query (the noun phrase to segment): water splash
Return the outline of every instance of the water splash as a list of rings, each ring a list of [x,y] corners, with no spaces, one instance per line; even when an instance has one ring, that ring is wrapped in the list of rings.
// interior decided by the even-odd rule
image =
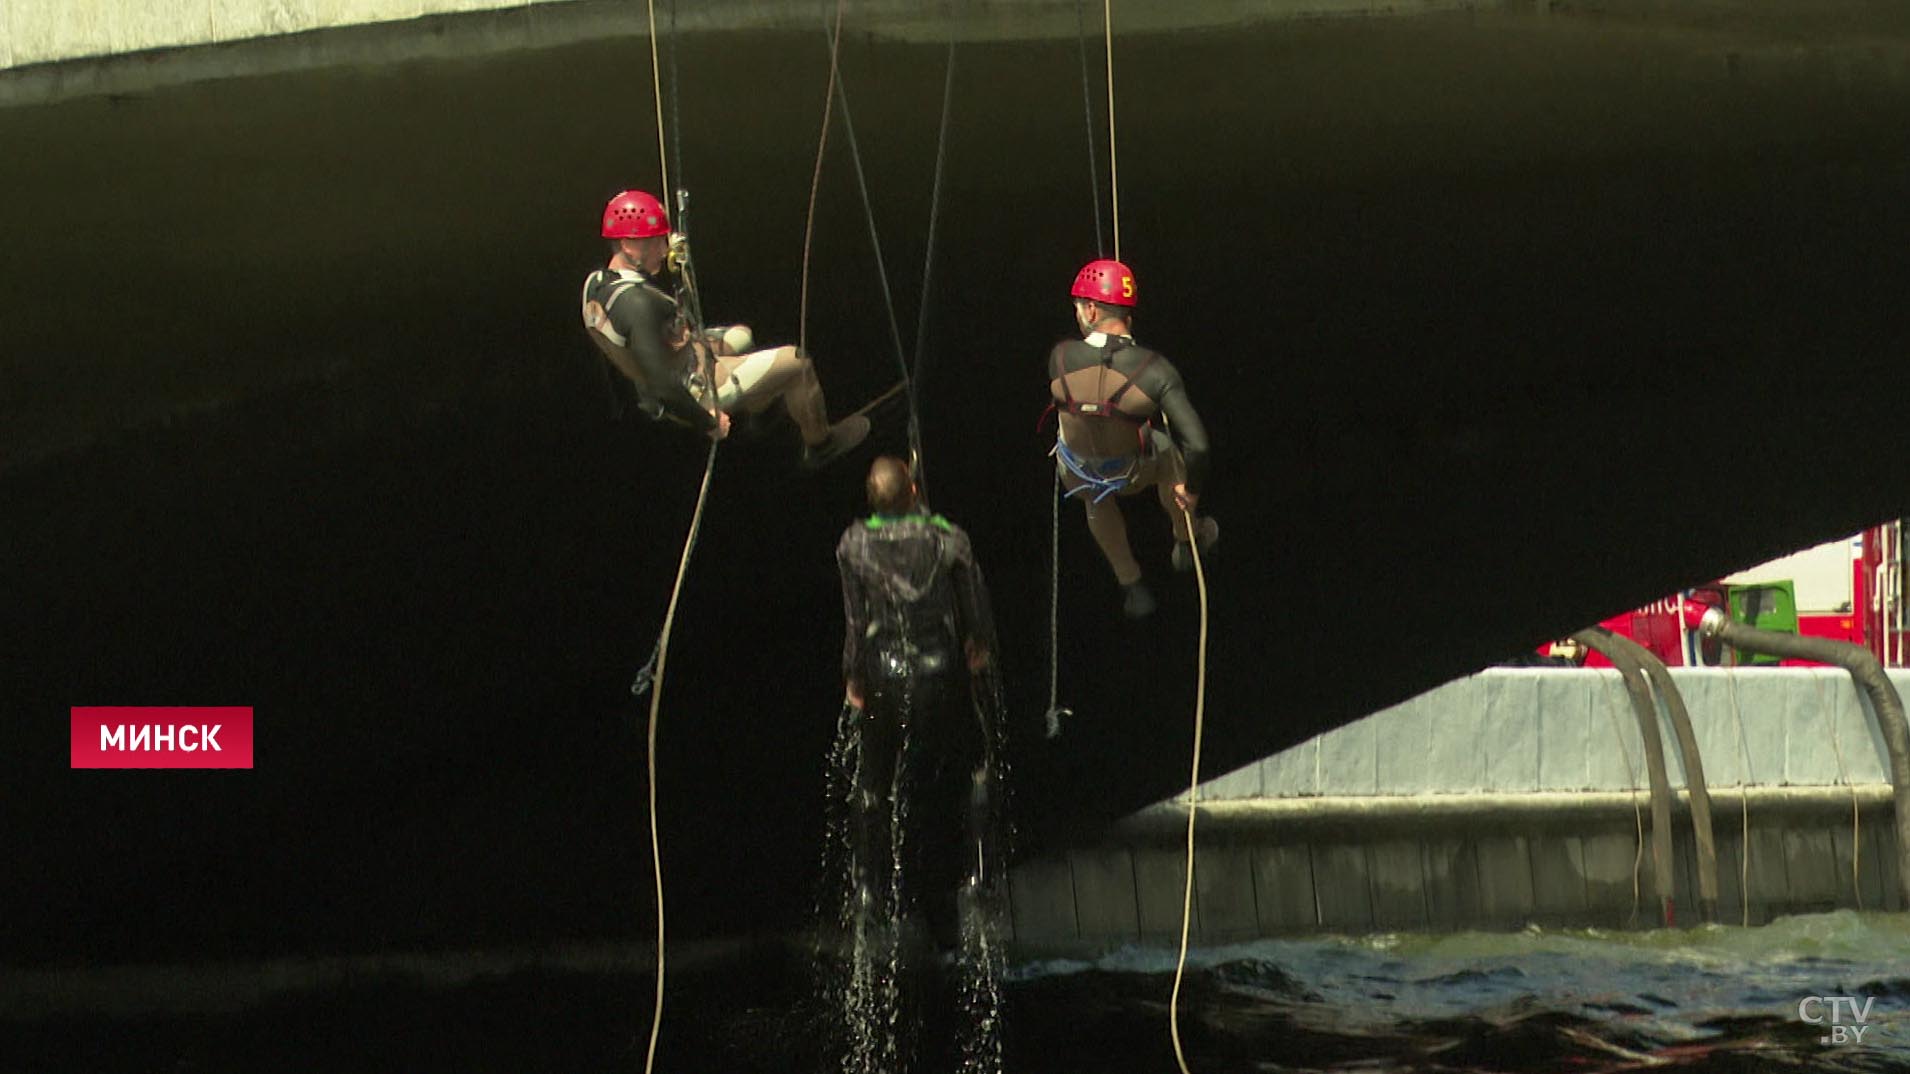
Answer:
[[[1001,1029],[1005,975],[1007,825],[1003,817],[1004,745],[999,689],[990,675],[976,680],[971,700],[983,738],[981,767],[971,774],[966,841],[937,845],[934,835],[915,831],[913,803],[934,766],[916,752],[937,744],[915,741],[916,691],[898,690],[900,735],[886,792],[880,802],[866,789],[891,759],[872,756],[860,713],[844,707],[829,757],[826,823],[818,920],[828,925],[818,936],[817,959],[829,1047],[843,1074],[904,1074],[912,1067],[970,1074],[1001,1074],[1005,1062]],[[916,841],[923,841],[915,858],[930,854],[961,854],[953,951],[938,955],[924,925],[917,877],[910,876]],[[952,1054],[929,1057],[922,1046],[929,1041]],[[874,837],[857,826],[871,823],[881,820]]]

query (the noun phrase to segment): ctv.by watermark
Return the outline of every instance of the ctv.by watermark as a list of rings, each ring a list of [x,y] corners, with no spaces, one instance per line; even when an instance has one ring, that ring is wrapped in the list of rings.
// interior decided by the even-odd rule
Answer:
[[[1819,1038],[1819,1043],[1835,1045],[1864,1043],[1865,1033],[1878,1027],[1871,1019],[1875,997],[1825,996],[1808,996],[1798,1002],[1798,1017],[1802,1022],[1824,1028],[1825,1034]]]

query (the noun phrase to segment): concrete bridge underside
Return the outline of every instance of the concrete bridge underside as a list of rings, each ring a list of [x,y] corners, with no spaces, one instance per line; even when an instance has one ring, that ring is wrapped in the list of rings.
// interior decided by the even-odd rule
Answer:
[[[0,73],[0,116],[0,602],[26,823],[5,826],[19,910],[41,954],[329,946],[547,931],[586,935],[643,927],[642,750],[624,690],[660,619],[704,455],[697,443],[624,417],[574,322],[575,281],[597,260],[596,212],[610,191],[657,181],[647,50],[626,5],[591,34],[505,37],[455,56],[401,45],[603,12],[583,4],[382,28],[384,57],[306,36],[311,63],[258,59],[278,43],[217,45],[255,67],[208,81],[127,74],[199,59],[151,54]],[[1891,5],[1540,4],[1122,34],[1116,42],[1123,253],[1142,276],[1140,335],[1179,361],[1217,443],[1207,763],[1222,772],[1676,587],[1910,511],[1902,301],[1910,279],[1910,15]],[[1155,621],[1131,627],[1073,509],[1062,517],[1060,698],[1078,711],[1059,739],[1045,739],[1049,521],[1039,357],[1069,326],[1062,289],[1096,245],[1077,39],[972,29],[962,45],[920,388],[934,503],[973,532],[996,594],[1016,729],[1022,845],[1035,849],[1169,795],[1186,779],[1197,625],[1192,583],[1167,571],[1160,522],[1134,503],[1132,530],[1165,602]],[[775,432],[724,450],[670,664],[660,776],[681,928],[715,932],[801,910],[775,893],[811,869],[822,759],[835,719],[838,601],[829,548],[859,501],[855,469],[804,477]],[[827,69],[818,30],[769,28],[684,34],[677,43],[682,151],[711,314],[795,339],[804,219]],[[912,351],[945,47],[920,29],[845,40],[843,66],[905,339]],[[77,780],[64,766],[64,708],[78,704],[250,704],[258,707],[260,770],[244,781]],[[808,338],[838,413],[887,388],[897,365],[841,127],[835,129],[818,207]],[[172,930],[127,926],[118,898],[145,891]],[[205,906],[237,906],[242,925],[216,927]],[[886,410],[880,446],[901,445],[901,418]]]

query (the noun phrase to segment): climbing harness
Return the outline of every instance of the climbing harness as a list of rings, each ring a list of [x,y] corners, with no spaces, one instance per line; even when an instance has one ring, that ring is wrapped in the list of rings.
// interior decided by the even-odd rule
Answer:
[[[1068,496],[1092,494],[1092,503],[1099,504],[1108,497],[1125,491],[1138,476],[1141,465],[1153,456],[1150,420],[1123,410],[1119,403],[1136,385],[1141,374],[1160,356],[1151,350],[1132,373],[1122,373],[1123,383],[1110,394],[1102,383],[1099,400],[1076,399],[1058,357],[1053,375],[1061,385],[1064,398],[1060,403],[1050,403],[1049,412],[1058,410],[1081,418],[1124,421],[1134,428],[1138,442],[1136,455],[1102,458],[1085,457],[1075,451],[1058,435],[1051,453],[1080,484],[1064,493]],[[1114,355],[1128,345],[1124,339],[1108,339],[1100,364],[1101,380],[1112,367]]]
[[[1098,505],[1109,496],[1124,492],[1137,476],[1141,459],[1137,457],[1117,457],[1105,459],[1089,459],[1078,455],[1057,437],[1055,446],[1050,452],[1080,484],[1062,493],[1062,498],[1070,498],[1078,494],[1092,493],[1091,502]]]

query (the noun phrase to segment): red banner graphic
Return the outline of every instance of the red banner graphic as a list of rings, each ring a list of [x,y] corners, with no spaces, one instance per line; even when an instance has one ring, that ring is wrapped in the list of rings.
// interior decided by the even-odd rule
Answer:
[[[254,756],[253,713],[252,707],[72,707],[71,712],[71,767],[75,769],[252,769]]]

